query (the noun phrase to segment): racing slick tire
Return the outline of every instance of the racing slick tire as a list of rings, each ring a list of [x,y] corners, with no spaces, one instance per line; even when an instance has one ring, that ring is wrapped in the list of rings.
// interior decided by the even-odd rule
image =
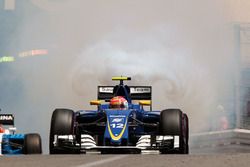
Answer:
[[[26,154],[40,154],[42,153],[42,149],[41,138],[39,134],[33,133],[31,134],[26,134],[24,137],[24,142],[23,153]]]
[[[189,122],[185,121],[187,122],[183,121],[186,120],[184,115],[180,109],[168,109],[161,111],[160,118],[160,134],[164,136],[179,136],[179,149],[175,150],[173,147],[173,149],[165,147],[161,148],[160,149],[159,151],[163,154],[170,153],[187,154],[188,152],[188,150],[187,145],[188,147],[187,140],[187,133],[188,133],[186,129],[187,125],[185,125]]]
[[[50,154],[68,154],[72,153],[70,150],[60,149],[54,147],[54,136],[57,135],[71,135],[73,134],[74,118],[74,114],[73,110],[65,109],[55,109],[52,115],[51,122],[50,131],[49,150]]]
[[[183,116],[183,120],[184,124],[183,128],[185,129],[183,129],[185,133],[184,137],[185,141],[184,144],[186,144],[186,154],[190,153],[189,152],[189,143],[188,145],[189,141],[189,122],[187,114],[184,113]]]

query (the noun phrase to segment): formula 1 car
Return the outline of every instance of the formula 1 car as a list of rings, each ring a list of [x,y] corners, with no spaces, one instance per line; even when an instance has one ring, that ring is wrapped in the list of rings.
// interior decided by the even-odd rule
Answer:
[[[74,112],[73,110],[60,108],[61,109],[55,109],[51,119],[49,148],[50,154],[62,154],[85,153],[92,150],[101,152],[102,153],[140,153],[145,151],[143,150],[156,150],[163,154],[169,153],[188,154],[189,150],[188,142],[189,138],[188,116],[179,109],[167,109],[160,111],[152,111],[152,105],[151,100],[152,90],[152,86],[128,86],[123,84],[124,80],[131,80],[131,77],[114,77],[111,79],[121,82],[115,86],[98,86],[98,100],[94,100],[89,103],[92,105],[97,105],[97,110],[82,110]],[[148,108],[147,112],[145,108]]]
[[[35,133],[25,134],[15,134],[16,130],[16,127],[14,127],[14,116],[11,114],[0,114],[0,155],[5,154],[3,155],[31,154],[41,154],[42,152],[41,138],[39,134]]]

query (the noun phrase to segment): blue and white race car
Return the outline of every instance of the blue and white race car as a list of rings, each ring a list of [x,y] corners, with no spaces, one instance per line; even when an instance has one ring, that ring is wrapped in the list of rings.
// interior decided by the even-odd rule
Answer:
[[[151,102],[152,88],[151,86],[130,86],[124,85],[124,80],[131,80],[131,77],[114,77],[111,79],[121,82],[115,86],[98,86],[98,95],[97,99],[90,102],[91,105],[97,105],[97,110],[82,110],[74,112],[73,110],[67,109],[55,109],[52,115],[50,130],[50,143],[49,148],[50,154],[86,153],[86,152],[94,150],[103,153],[140,153],[145,150],[156,150],[163,154],[169,153],[188,154],[189,150],[188,139],[189,139],[188,116],[179,109],[165,109],[161,111],[153,111]]]
[[[36,133],[26,134],[15,134],[16,130],[16,127],[14,127],[14,116],[11,114],[0,114],[0,155],[4,155],[29,154],[41,154],[42,152],[42,148],[41,139],[40,135]]]

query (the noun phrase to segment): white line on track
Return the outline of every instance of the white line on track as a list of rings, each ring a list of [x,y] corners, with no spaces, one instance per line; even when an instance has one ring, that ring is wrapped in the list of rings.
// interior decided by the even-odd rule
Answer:
[[[93,162],[80,165],[74,167],[91,167],[99,165],[110,162],[115,161],[119,159],[121,159],[126,157],[129,155],[119,155],[121,156],[117,156],[101,160]]]

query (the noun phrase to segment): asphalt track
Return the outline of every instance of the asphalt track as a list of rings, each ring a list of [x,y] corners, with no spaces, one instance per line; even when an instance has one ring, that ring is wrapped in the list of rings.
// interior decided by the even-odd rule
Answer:
[[[147,155],[137,155],[133,154],[127,155],[122,155],[118,154],[114,155],[85,154],[79,155],[33,155],[11,156],[8,157],[4,156],[0,157],[0,167],[57,167],[133,167],[131,166],[140,167],[250,167],[250,153],[232,153],[230,154],[201,154],[179,155],[159,155],[155,154]]]

